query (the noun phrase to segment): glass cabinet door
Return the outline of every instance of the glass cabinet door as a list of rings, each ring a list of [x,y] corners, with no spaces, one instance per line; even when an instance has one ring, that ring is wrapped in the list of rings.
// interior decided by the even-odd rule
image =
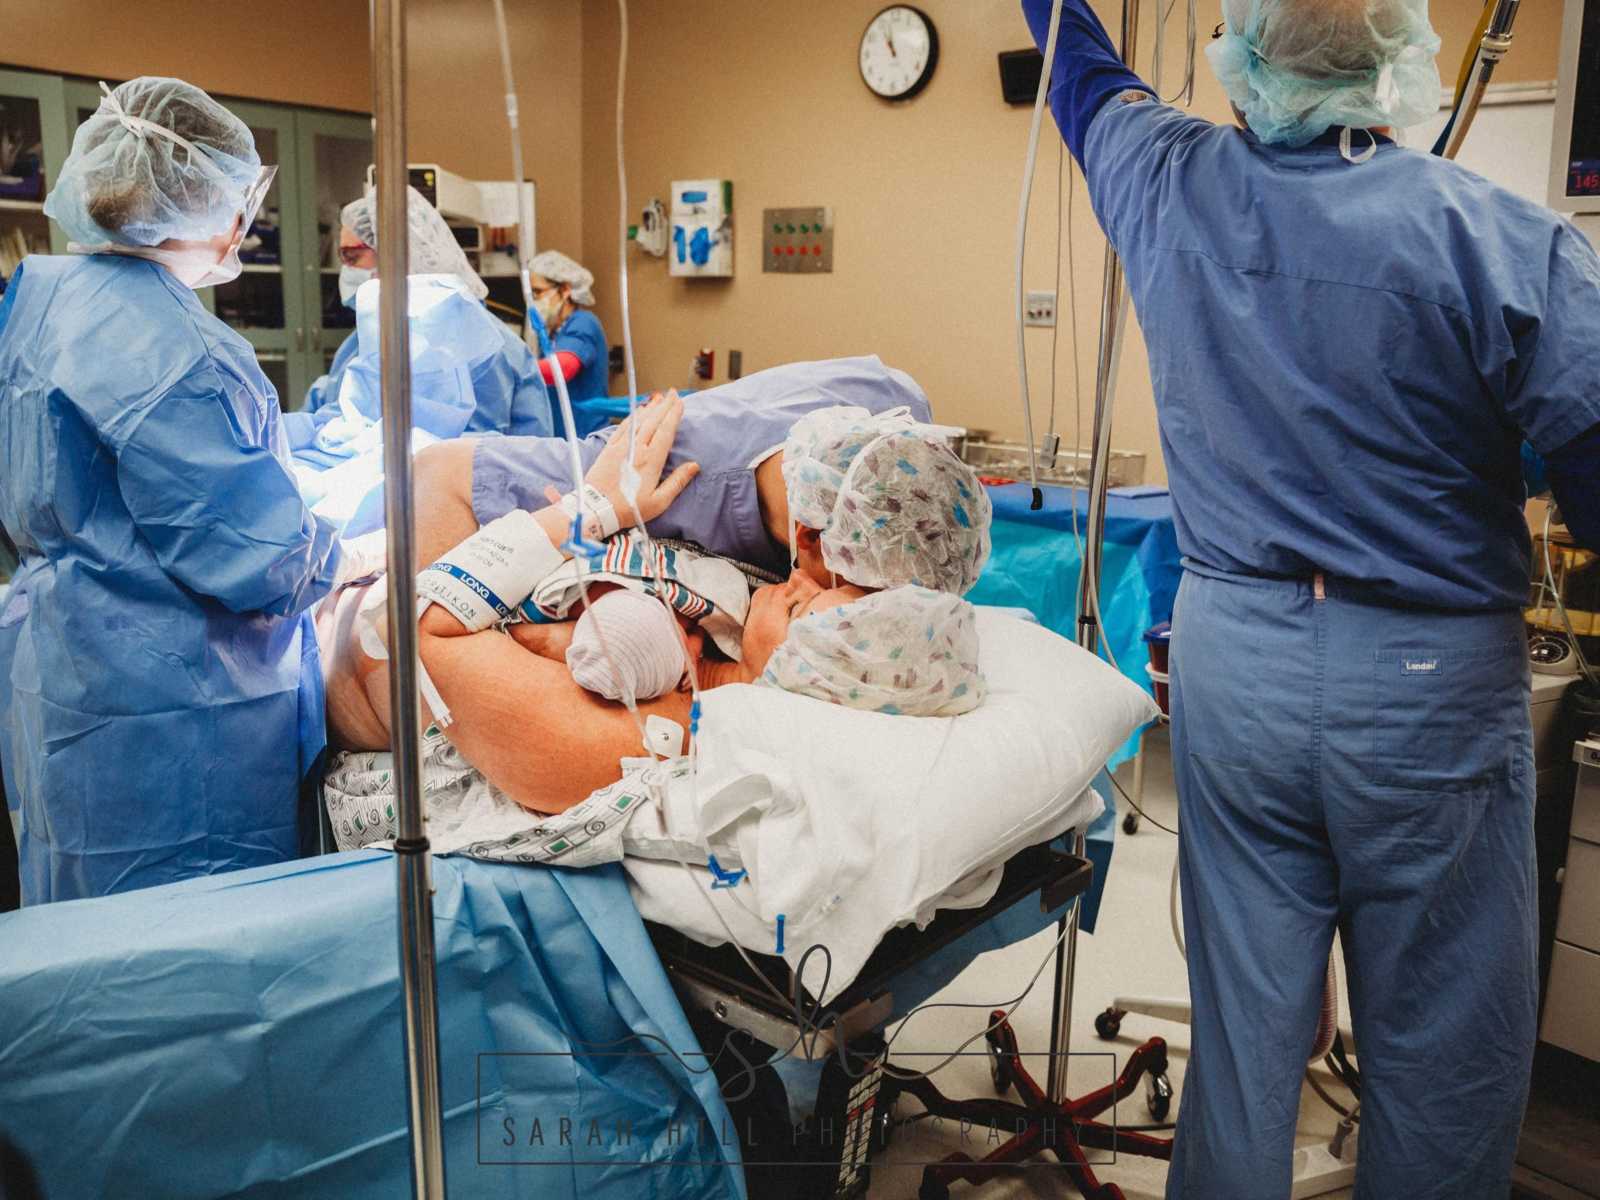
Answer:
[[[338,256],[340,212],[344,205],[362,195],[373,154],[371,119],[366,116],[304,110],[297,113],[298,146],[302,228],[306,231],[308,255],[302,266],[303,305],[307,316],[308,337],[299,380],[290,380],[297,390],[291,407],[300,407],[309,384],[327,371],[340,346],[355,330],[355,312],[342,304],[338,284],[340,262]]]
[[[45,216],[42,207],[69,146],[61,77],[0,69],[0,293],[22,259],[29,254],[64,252],[66,239]]]

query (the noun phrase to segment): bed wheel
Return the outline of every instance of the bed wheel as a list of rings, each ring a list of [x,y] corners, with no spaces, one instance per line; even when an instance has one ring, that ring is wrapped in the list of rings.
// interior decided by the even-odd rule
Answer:
[[[1165,1122],[1171,1113],[1173,1090],[1168,1075],[1164,1073],[1149,1076],[1147,1081],[1146,1094],[1146,1107],[1152,1119],[1157,1122]]]
[[[1119,1036],[1121,1021],[1125,1013],[1113,1007],[1109,1007],[1094,1017],[1094,1025],[1097,1035],[1104,1040],[1112,1040]]]
[[[1131,835],[1138,831],[1140,824],[1140,819],[1138,813],[1134,812],[1130,812],[1124,815],[1122,822],[1122,828],[1125,833]]]

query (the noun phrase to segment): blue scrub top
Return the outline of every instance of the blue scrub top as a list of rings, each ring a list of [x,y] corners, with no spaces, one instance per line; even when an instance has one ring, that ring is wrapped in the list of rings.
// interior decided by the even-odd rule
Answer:
[[[1600,421],[1600,259],[1565,221],[1446,160],[1381,142],[1372,160],[1355,165],[1342,158],[1335,134],[1300,149],[1268,146],[1241,129],[1214,125],[1158,103],[1112,100],[1090,124],[1084,150],[1089,191],[1101,224],[1121,256],[1146,340],[1183,554],[1220,571],[1303,578],[1319,570],[1358,583],[1384,603],[1450,610],[1512,609],[1525,603],[1530,565],[1520,453],[1524,436],[1538,451],[1556,450]]]
[[[552,338],[552,351],[566,351],[576,356],[582,364],[578,373],[568,384],[569,396],[574,403],[609,395],[609,352],[603,328],[593,312],[585,308],[577,308],[562,324]]]

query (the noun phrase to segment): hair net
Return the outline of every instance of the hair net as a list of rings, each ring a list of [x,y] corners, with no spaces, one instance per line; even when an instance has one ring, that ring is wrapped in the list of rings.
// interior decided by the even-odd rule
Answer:
[[[973,605],[955,596],[909,585],[886,590],[836,608],[811,614],[793,623],[784,642],[773,653],[758,683],[856,709],[911,716],[952,716],[975,709],[985,697],[985,683],[977,665],[978,641]]]
[[[577,620],[565,659],[575,682],[587,690],[612,700],[625,702],[658,698],[676,688],[688,667],[673,616],[661,602],[641,592],[624,589],[598,597]]]
[[[443,216],[416,188],[408,186],[408,275],[443,274],[456,276],[477,300],[487,296],[487,287],[473,269]],[[345,205],[340,214],[341,224],[352,231],[367,246],[377,249],[376,194],[371,188],[363,196]]]
[[[1226,32],[1206,50],[1224,90],[1262,142],[1301,147],[1331,128],[1409,127],[1430,116],[1439,107],[1441,84],[1435,59],[1441,43],[1429,22],[1427,0],[1224,0]]]
[[[555,250],[546,250],[535,255],[528,264],[530,272],[541,276],[553,282],[569,284],[570,298],[579,306],[592,307],[595,301],[592,289],[594,278],[593,274],[567,255]]]
[[[107,91],[95,113],[76,129],[72,148],[43,207],[75,243],[154,246],[168,239],[199,241],[223,234],[243,208],[245,197],[262,171],[251,130],[240,120],[199,88],[174,78],[140,77]]]
[[[820,530],[823,561],[830,571],[862,587],[883,588],[912,584],[961,595],[975,584],[990,551],[991,503],[973,471],[955,455],[936,428],[917,424],[900,410],[877,414],[852,406],[840,406],[809,413],[793,426],[785,443],[783,469],[791,521]]]

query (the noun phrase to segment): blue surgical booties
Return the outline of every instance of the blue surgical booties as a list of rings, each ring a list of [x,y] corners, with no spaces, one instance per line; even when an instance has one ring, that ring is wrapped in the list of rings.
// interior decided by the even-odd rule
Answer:
[[[23,558],[5,611],[11,717],[3,752],[21,814],[21,876],[25,904],[109,893],[292,858],[297,852],[298,788],[325,742],[321,673],[308,608],[332,587],[338,554],[335,531],[305,510],[288,469],[276,395],[246,341],[205,310],[194,294],[154,262],[114,256],[28,258],[13,278],[0,343],[0,518]]]

